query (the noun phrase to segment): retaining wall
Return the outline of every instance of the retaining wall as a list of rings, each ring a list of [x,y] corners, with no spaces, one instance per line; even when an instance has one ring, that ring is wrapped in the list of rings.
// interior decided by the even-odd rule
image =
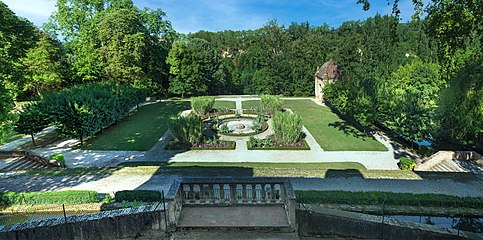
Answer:
[[[5,240],[15,240],[19,239],[26,240],[42,240],[87,239],[91,240],[118,239],[132,239],[136,238],[163,239],[166,237],[165,232],[164,211],[162,211],[162,205],[157,206],[147,206],[93,213],[70,216],[65,219],[61,218],[31,222],[7,226],[0,226],[0,239]]]
[[[306,204],[300,204],[297,210],[297,217],[299,236],[304,237],[320,237],[324,238],[337,237],[364,239],[483,239],[483,235],[474,233],[441,228],[430,225],[401,221],[394,219],[385,218],[382,223],[382,217],[371,215],[324,208],[316,205]]]

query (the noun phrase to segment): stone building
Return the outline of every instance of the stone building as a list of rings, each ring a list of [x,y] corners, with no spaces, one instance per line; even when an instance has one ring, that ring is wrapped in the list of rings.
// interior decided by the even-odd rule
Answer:
[[[340,78],[341,74],[341,72],[337,65],[336,65],[332,59],[330,59],[330,60],[317,69],[315,76],[315,97],[319,102],[323,102],[323,88],[328,84],[332,83]]]

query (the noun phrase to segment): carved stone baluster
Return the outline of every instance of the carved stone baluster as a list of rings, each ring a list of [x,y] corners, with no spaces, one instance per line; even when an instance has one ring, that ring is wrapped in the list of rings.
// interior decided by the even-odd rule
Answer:
[[[275,188],[275,184],[273,183],[271,183],[270,186],[271,197],[270,201],[272,202],[276,202]]]
[[[229,184],[230,190],[230,197],[231,203],[235,205],[237,203],[236,194],[237,196],[236,190],[236,186],[238,185],[234,184]]]
[[[191,203],[195,203],[195,197],[194,186],[193,184],[189,184],[189,190],[190,188],[189,194],[189,198]]]
[[[199,185],[200,189],[200,198],[199,203],[205,203],[205,193],[204,184],[201,184]]]
[[[214,188],[213,184],[209,184],[208,186],[208,190],[209,200],[208,198],[207,203],[216,203],[216,198],[214,196]]]
[[[261,202],[266,202],[266,196],[265,185],[267,184],[261,184],[261,197],[260,195],[261,199]]]
[[[242,184],[242,202],[245,202],[243,203],[247,202],[248,199],[247,198],[246,184]]]
[[[257,195],[256,184],[251,184],[252,188],[252,203],[256,203],[257,201]]]
[[[224,185],[225,184],[219,184],[220,190],[220,203],[224,203],[225,201]]]
[[[280,185],[280,201],[283,203],[285,203],[286,196],[285,185],[286,184],[282,183]]]

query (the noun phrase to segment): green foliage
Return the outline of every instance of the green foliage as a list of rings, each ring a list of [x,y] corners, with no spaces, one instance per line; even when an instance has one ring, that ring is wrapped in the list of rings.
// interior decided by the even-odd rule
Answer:
[[[456,74],[451,80],[449,87],[442,92],[441,97],[441,103],[437,114],[441,124],[441,132],[440,136],[444,138],[449,138],[449,140],[478,147],[483,147],[483,69],[483,57],[472,58],[468,64]]]
[[[219,132],[223,134],[229,133],[230,131],[230,130],[227,125],[226,123],[224,124],[222,124],[219,129]]]
[[[14,121],[16,120],[15,115],[11,113],[11,111],[14,105],[12,96],[9,90],[5,88],[4,88],[3,84],[0,84],[0,143],[2,143],[6,137],[8,137],[12,132],[14,125]]]
[[[273,118],[273,128],[275,140],[278,142],[281,142],[285,144],[292,144],[300,141],[302,134],[302,120],[300,116],[294,113],[284,112],[277,112]]]
[[[16,122],[15,131],[19,133],[31,135],[33,145],[35,145],[34,135],[50,125],[50,121],[49,116],[40,108],[38,104],[34,103],[33,104],[27,105],[23,107],[23,111],[18,114],[18,121]]]
[[[61,43],[44,32],[38,32],[39,40],[34,47],[28,50],[26,57],[21,59],[22,63],[26,66],[27,70],[25,76],[27,81],[24,87],[24,90],[33,92],[38,95],[46,91],[62,88],[66,79],[67,69],[65,55],[63,51]]]
[[[65,166],[66,164],[65,159],[63,154],[54,154],[50,156],[49,157],[49,158],[57,161],[60,163],[61,163],[62,166]]]
[[[202,142],[204,126],[200,117],[195,115],[191,115],[186,117],[179,117],[171,119],[169,124],[169,128],[175,140],[179,143],[187,144],[189,143],[194,144]]]
[[[445,86],[445,82],[439,77],[439,65],[415,61],[411,63],[403,66],[393,73],[391,77],[385,84],[380,86],[381,88],[379,98],[380,120],[393,131],[412,141],[421,141],[430,139],[435,127],[435,121],[434,116],[441,88]]]
[[[270,148],[274,146],[274,144],[271,138],[259,139],[254,137],[250,137],[248,143],[247,141],[247,145],[248,149],[257,148]]]
[[[110,83],[94,83],[90,84],[81,85],[46,95],[38,104],[42,113],[48,115],[62,133],[70,137],[79,138],[82,142],[85,137],[94,135],[103,129],[117,122],[128,114],[131,108],[144,101],[145,95],[145,90],[127,85],[117,85]]]
[[[171,73],[169,92],[183,97],[188,96],[195,96],[208,94],[213,92],[214,83],[212,84],[215,72],[219,64],[219,57],[215,52],[211,44],[204,39],[193,39],[174,42],[168,56],[166,61],[170,66],[170,75]]]
[[[461,207],[479,209],[483,207],[483,198],[479,197],[462,197],[439,194],[420,194],[404,193],[382,192],[361,192],[339,191],[296,191],[297,201],[303,203],[341,204],[370,205],[381,205],[384,203],[388,205],[413,206],[444,207],[458,208]]]
[[[403,170],[408,170],[412,171],[416,165],[416,161],[415,160],[410,158],[402,157],[401,159],[400,157],[399,165],[398,163],[400,169]]]
[[[115,193],[115,198],[114,198],[116,202],[137,202],[135,201],[144,202],[161,202],[161,194],[159,191],[151,190],[125,190],[123,191],[119,191]]]
[[[208,97],[202,96],[204,97],[192,97],[191,100],[191,107],[196,113],[201,115],[205,115],[209,113],[213,110],[213,106],[215,102],[215,98],[213,97]]]
[[[94,203],[98,202],[98,194],[96,191],[78,190],[68,190],[70,191],[48,192],[27,192],[23,193],[11,192],[6,192],[0,193],[0,206],[25,205],[48,204],[75,204]]]
[[[283,98],[282,100],[279,96],[263,95],[262,97],[261,95],[260,106],[260,110],[264,113],[269,115],[273,115],[277,112],[281,110],[283,105]]]

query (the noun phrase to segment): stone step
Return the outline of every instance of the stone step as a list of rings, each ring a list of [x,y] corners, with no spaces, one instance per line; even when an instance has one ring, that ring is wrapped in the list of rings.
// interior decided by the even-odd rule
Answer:
[[[14,158],[0,159],[0,171],[16,171],[21,170],[40,169],[44,169],[49,167],[43,165],[43,164],[36,162],[29,161],[22,157],[16,157]]]
[[[235,231],[225,230],[227,231],[222,230],[212,231],[214,230],[206,231],[199,231],[193,230],[191,231],[182,231],[176,232],[171,236],[170,240],[233,240],[237,239],[250,240],[298,240],[300,239],[297,233],[294,232],[290,233],[286,233],[266,231],[253,231],[239,230]]]

